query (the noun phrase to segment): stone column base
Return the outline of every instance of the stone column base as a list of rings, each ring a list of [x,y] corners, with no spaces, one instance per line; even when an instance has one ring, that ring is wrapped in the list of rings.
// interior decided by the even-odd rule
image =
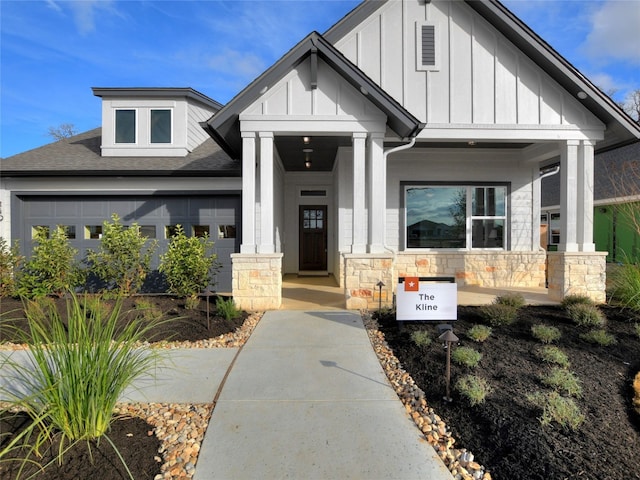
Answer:
[[[394,254],[343,254],[344,285],[346,296],[346,308],[352,310],[364,309],[375,310],[381,306],[392,307],[394,283],[398,280],[394,278]],[[385,284],[381,289],[376,285],[381,281]]]
[[[597,303],[606,303],[606,252],[548,252],[548,292],[550,300],[560,301],[566,296],[571,294],[586,295]]]
[[[282,303],[282,254],[246,254],[236,253],[231,255],[232,265],[232,293],[235,304],[238,308],[249,311],[258,311],[279,309]]]

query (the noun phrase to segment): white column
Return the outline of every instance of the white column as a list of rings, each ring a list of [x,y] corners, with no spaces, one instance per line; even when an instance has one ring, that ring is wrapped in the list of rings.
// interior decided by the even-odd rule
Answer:
[[[369,200],[368,209],[369,226],[368,249],[370,253],[384,253],[386,210],[386,163],[383,149],[384,133],[374,133],[370,135],[368,153],[367,157],[368,163],[368,196]]]
[[[255,215],[256,167],[256,155],[255,132],[242,132],[242,241],[239,253],[256,254],[255,226]]]
[[[532,250],[535,251],[539,250],[542,246],[540,240],[541,203],[541,188],[540,167],[536,164],[532,169],[532,233],[531,240]],[[546,249],[546,241],[544,246]]]
[[[577,239],[579,250],[585,252],[595,252],[595,244],[593,240],[594,187],[594,142],[588,141],[582,141],[578,150],[578,200],[577,223]]]
[[[262,253],[266,254],[275,253],[274,234],[274,170],[273,143],[274,137],[273,132],[259,132],[260,142],[260,243],[258,246],[258,253]]]
[[[570,140],[561,146],[561,194],[560,205],[561,241],[559,247],[559,251],[574,252],[578,251],[577,235],[578,195],[578,151],[579,141]]]
[[[366,133],[353,133],[353,228],[352,253],[366,253],[367,232],[366,229],[366,212],[365,208],[366,192],[365,178],[366,172],[365,166],[366,162]]]

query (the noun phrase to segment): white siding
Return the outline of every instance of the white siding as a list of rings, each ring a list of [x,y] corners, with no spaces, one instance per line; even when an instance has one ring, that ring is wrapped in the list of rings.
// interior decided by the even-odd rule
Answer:
[[[215,112],[215,110],[190,100],[187,106],[187,116],[186,120],[187,128],[187,150],[192,151],[209,137],[205,130],[198,123],[207,121]]]
[[[582,105],[465,3],[451,0],[434,0],[430,2],[415,0],[389,1],[364,22],[336,43],[337,48],[418,118],[430,125],[452,125],[474,128],[484,125],[497,125],[495,137],[504,136],[504,129],[535,126],[551,127],[562,126],[603,128],[601,122],[585,109]],[[439,71],[424,71],[416,69],[416,23],[427,21],[436,25],[436,48],[440,54]],[[429,136],[428,127],[421,136]],[[536,139],[535,128],[529,134]]]

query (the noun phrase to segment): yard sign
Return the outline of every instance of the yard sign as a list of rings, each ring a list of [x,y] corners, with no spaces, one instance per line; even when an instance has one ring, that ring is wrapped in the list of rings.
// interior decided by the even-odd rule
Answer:
[[[457,320],[457,285],[455,281],[446,283],[436,283],[437,280],[444,280],[439,277],[434,278],[424,277],[405,277],[399,279],[396,296],[396,320],[401,321],[414,321],[419,320],[434,321]]]

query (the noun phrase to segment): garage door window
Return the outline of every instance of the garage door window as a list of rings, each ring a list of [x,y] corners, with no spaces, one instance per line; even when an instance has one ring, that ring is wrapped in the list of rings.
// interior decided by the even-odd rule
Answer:
[[[141,226],[139,227],[141,235],[148,238],[155,239],[156,237],[156,227],[152,225],[150,226]]]
[[[236,238],[236,229],[235,225],[219,225],[218,230],[218,237],[219,239],[230,238]]]
[[[35,239],[37,234],[39,230],[41,231],[45,234],[45,238],[49,238],[50,234],[50,228],[47,226],[40,225],[36,225],[32,227],[32,239]]]
[[[210,234],[210,227],[207,225],[196,225],[192,226],[192,236],[200,238],[208,237]]]

